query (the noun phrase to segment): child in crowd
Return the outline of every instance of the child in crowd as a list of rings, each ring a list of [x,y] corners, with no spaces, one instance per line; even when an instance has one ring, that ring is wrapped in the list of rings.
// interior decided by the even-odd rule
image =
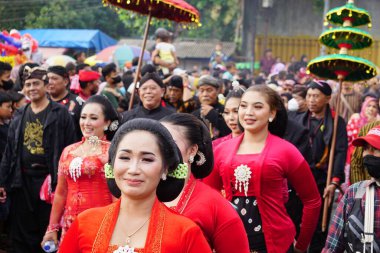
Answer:
[[[171,35],[167,30],[163,29],[156,33],[156,44],[155,49],[152,54],[152,61],[154,61],[157,56],[160,58],[160,71],[162,72],[163,76],[170,74],[171,70],[175,68],[179,63],[178,59],[176,55],[176,50],[173,44],[171,44]]]

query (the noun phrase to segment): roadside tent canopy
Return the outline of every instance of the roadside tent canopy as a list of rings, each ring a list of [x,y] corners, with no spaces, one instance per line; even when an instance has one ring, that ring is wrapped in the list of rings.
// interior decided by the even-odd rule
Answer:
[[[99,30],[79,29],[28,29],[20,31],[22,35],[29,33],[32,37],[38,41],[40,47],[68,48],[79,49],[92,49],[98,52],[105,48],[116,44],[117,41]]]

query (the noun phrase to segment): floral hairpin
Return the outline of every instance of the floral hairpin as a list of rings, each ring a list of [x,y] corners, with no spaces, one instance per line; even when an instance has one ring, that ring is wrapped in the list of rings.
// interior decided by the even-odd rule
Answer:
[[[240,83],[236,80],[235,79],[232,83],[232,85],[233,89],[236,93],[239,89],[244,92],[246,91],[245,89],[241,87]]]
[[[119,123],[117,120],[116,120],[112,121],[112,122],[109,126],[109,130],[112,131],[116,131],[118,129]]]

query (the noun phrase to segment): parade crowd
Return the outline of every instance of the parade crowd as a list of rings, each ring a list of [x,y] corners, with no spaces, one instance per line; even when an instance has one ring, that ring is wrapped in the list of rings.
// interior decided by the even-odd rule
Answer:
[[[153,49],[151,63],[143,65],[137,84],[133,83],[138,60],[120,67],[113,63],[91,66],[84,63],[85,53],[76,53],[76,63],[69,63],[65,66],[47,66],[31,62],[16,66],[0,61],[0,251],[20,253],[51,252],[46,247],[58,248],[59,252],[140,252],[227,253],[265,252],[274,253],[297,252],[369,252],[380,252],[380,117],[379,113],[380,81],[378,77],[359,83],[343,82],[341,96],[337,82],[317,80],[307,74],[307,56],[283,62],[268,49],[260,61],[260,70],[254,73],[236,68],[236,64],[224,54],[222,44],[218,43],[210,56],[209,64],[181,70],[174,46],[170,42],[170,33],[160,28],[156,33],[156,44]],[[331,183],[326,186],[330,152],[334,148]],[[324,203],[328,205],[328,227],[322,230],[322,212]],[[338,119],[336,144],[332,146],[334,121]],[[339,96],[340,110],[336,111]],[[134,108],[128,110],[129,102]]]

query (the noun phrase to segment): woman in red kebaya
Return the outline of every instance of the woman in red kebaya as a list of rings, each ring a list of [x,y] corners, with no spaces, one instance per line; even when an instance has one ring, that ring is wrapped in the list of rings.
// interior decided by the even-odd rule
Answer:
[[[307,248],[317,224],[321,202],[317,187],[308,164],[296,148],[291,144],[280,138],[284,133],[286,128],[287,116],[285,108],[279,95],[267,86],[257,85],[248,89],[242,97],[239,108],[239,121],[245,132],[240,136],[227,141],[217,147],[215,151],[215,161],[213,177],[204,181],[219,190],[223,186],[226,194],[226,198],[236,205],[245,227],[249,242],[251,251],[258,252],[282,253],[287,252],[304,252]],[[287,213],[284,205],[287,200],[287,179],[293,185],[299,195],[304,207],[300,234],[297,239],[294,225]]]
[[[240,135],[242,132],[241,126],[239,126],[238,121],[238,110],[241,98],[245,90],[237,83],[233,90],[230,91],[227,96],[225,100],[224,110],[223,115],[225,121],[227,125],[230,129],[232,133],[228,135],[217,139],[212,142],[213,148],[215,148],[221,143],[227,140],[229,140]]]
[[[187,173],[186,165],[180,164],[182,160],[178,148],[168,130],[157,121],[149,119],[133,119],[122,125],[114,137],[109,150],[109,163],[106,167],[106,177],[114,182],[108,185],[114,187],[111,191],[121,196],[119,200],[108,206],[87,210],[79,215],[67,233],[59,250],[63,253],[176,253],[212,253],[210,248],[200,229],[193,221],[174,212],[165,206],[161,201],[166,202],[174,200],[182,190]]]
[[[41,244],[42,246],[47,241],[51,240],[58,244],[57,235],[59,229],[62,228],[61,241],[67,231],[76,218],[78,214],[90,208],[95,207],[105,206],[112,203],[112,196],[108,188],[104,174],[104,165],[108,160],[108,151],[110,144],[109,140],[111,140],[118,126],[118,116],[108,99],[103,96],[92,96],[83,106],[80,117],[80,126],[83,137],[82,141],[73,144],[65,148],[62,153],[59,163],[58,176],[58,183],[56,189],[48,228]]]
[[[211,172],[214,161],[210,134],[206,126],[192,114],[176,113],[161,119],[161,123],[169,130],[181,152],[183,159],[187,163],[189,171],[184,188],[178,197],[174,201],[164,203],[172,209],[197,223],[202,230],[212,249],[217,253],[249,253],[249,247],[243,224],[236,211],[229,202],[225,199],[216,191],[197,179],[204,178]]]

